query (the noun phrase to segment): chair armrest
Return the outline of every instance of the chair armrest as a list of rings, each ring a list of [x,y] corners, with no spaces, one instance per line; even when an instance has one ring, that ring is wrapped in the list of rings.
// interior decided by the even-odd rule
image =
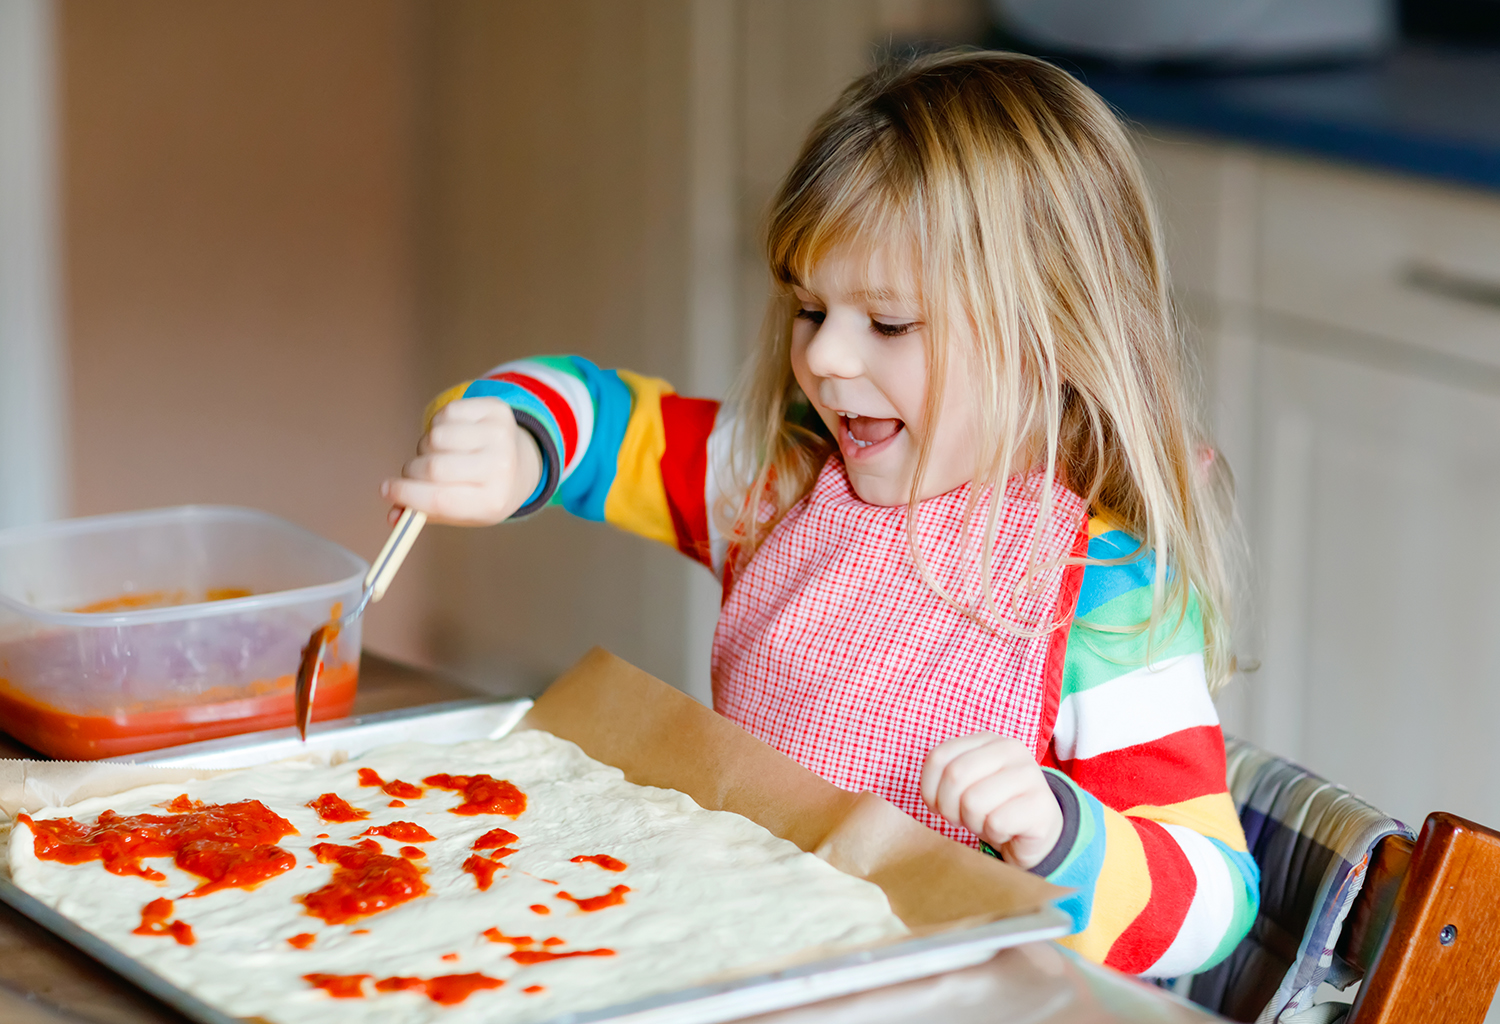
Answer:
[[[1442,1020],[1452,1024],[1481,1024],[1500,983],[1500,833],[1444,811],[1429,815],[1415,845],[1397,895],[1386,933],[1357,997],[1347,1024],[1401,1024]],[[1377,885],[1362,916],[1363,941],[1367,943],[1382,916],[1375,901],[1382,895]],[[1392,845],[1386,877],[1397,868],[1398,847]],[[1360,956],[1360,948],[1351,937],[1350,956]]]

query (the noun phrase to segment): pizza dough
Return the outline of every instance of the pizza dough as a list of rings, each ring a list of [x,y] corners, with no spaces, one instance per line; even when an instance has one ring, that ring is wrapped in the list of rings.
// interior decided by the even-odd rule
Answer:
[[[22,818],[12,833],[8,860],[16,884],[207,1002],[231,1014],[287,1024],[359,1020],[389,1022],[533,1021],[674,990],[822,946],[848,947],[905,934],[879,887],[838,871],[738,814],[705,810],[677,791],[635,786],[573,745],[544,732],[523,731],[498,740],[453,745],[399,744],[334,767],[285,762],[196,782],[154,785]],[[117,849],[109,871],[99,859],[70,863],[38,858],[36,837],[62,834],[47,819],[72,818],[81,831],[105,811],[160,818],[183,853],[143,857],[138,869]]]

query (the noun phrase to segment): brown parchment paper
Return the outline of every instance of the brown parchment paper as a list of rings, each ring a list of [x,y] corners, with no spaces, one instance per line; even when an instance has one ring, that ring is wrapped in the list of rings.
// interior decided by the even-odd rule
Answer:
[[[620,768],[632,783],[681,790],[706,808],[738,812],[846,872],[873,882],[884,890],[895,913],[913,930],[938,930],[964,923],[1030,913],[1069,892],[930,830],[877,795],[842,791],[675,689],[597,647],[543,692],[518,728],[538,728],[578,744],[591,757]],[[14,814],[116,793],[151,783],[209,778],[224,771],[83,762],[0,760],[0,850]],[[8,859],[0,855],[0,873]]]
[[[541,695],[518,728],[538,728],[578,744],[589,756],[620,768],[632,783],[681,790],[705,808],[738,812],[850,874],[872,881],[884,890],[895,913],[913,930],[948,925],[976,917],[997,918],[1032,912],[1069,891],[934,832],[877,795],[842,791],[684,694],[597,647]]]

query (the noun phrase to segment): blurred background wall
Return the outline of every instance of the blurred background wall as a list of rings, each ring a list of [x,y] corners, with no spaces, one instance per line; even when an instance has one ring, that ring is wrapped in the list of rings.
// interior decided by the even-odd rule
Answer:
[[[10,522],[186,503],[235,503],[271,510],[372,557],[386,530],[377,484],[412,454],[426,399],[449,384],[526,353],[569,352],[670,379],[683,393],[723,394],[758,326],[766,290],[755,237],[763,206],[813,117],[891,41],[978,39],[983,13],[971,0],[654,0],[650,3],[372,0],[149,0],[11,0],[35,25],[4,36],[43,64],[16,77],[53,93],[15,102],[6,150],[34,161],[6,179],[34,185],[15,209],[54,213],[35,222],[21,262],[46,269],[40,246],[55,246],[56,345],[31,353],[60,366],[51,427],[36,419],[38,368],[8,375],[31,401],[9,401],[12,462],[10,494],[46,497],[7,513]],[[431,529],[366,628],[370,648],[449,669],[496,690],[535,689],[596,642],[702,697],[707,695],[708,642],[718,604],[714,581],[671,551],[554,513],[492,530]]]

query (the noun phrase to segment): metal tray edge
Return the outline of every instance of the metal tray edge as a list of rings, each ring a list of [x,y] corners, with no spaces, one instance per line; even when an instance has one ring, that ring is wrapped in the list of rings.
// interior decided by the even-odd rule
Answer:
[[[1058,937],[1071,931],[1070,917],[1051,905],[1033,913],[840,954],[774,971],[683,988],[593,1010],[575,1011],[549,1018],[539,1024],[589,1024],[598,1020],[644,1024],[712,1024],[909,981],[977,963],[1007,946]],[[135,959],[24,891],[0,871],[0,900],[142,989],[202,1024],[245,1024],[180,988]],[[500,734],[510,731],[531,705],[530,699],[499,700],[479,698],[436,703],[316,723],[316,738],[331,742],[357,728],[460,712],[504,708],[508,713]],[[103,762],[192,767],[194,757],[246,751],[271,743],[280,743],[296,730],[276,729],[109,759]],[[880,979],[872,984],[862,977],[880,970]]]

